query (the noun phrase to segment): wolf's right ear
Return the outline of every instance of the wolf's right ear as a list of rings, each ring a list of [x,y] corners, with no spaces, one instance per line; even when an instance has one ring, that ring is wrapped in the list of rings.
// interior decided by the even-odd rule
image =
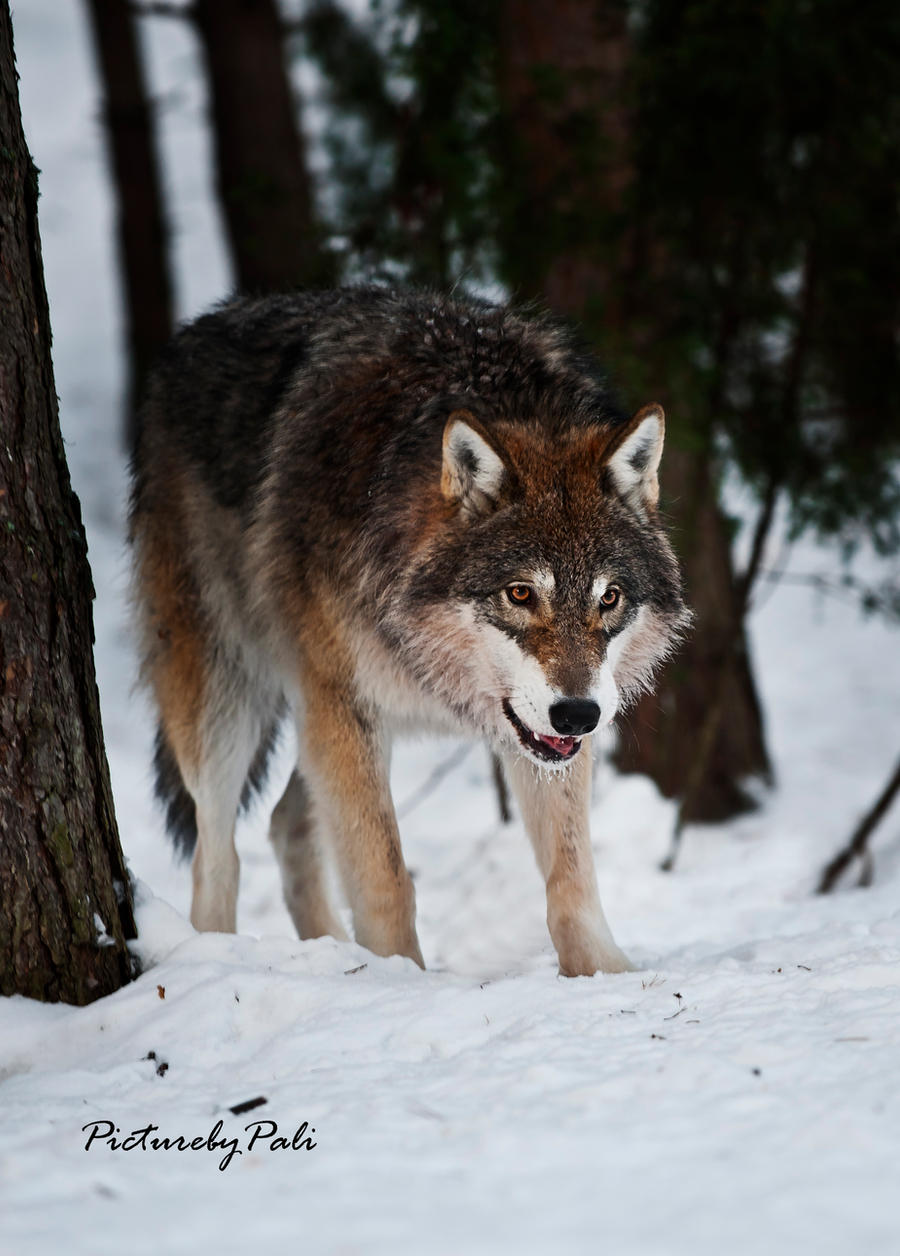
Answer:
[[[445,427],[443,438],[443,461],[441,483],[442,492],[449,501],[458,502],[466,516],[474,517],[488,513],[496,506],[507,471],[504,462],[488,441],[480,426],[468,411],[456,411],[450,415]]]

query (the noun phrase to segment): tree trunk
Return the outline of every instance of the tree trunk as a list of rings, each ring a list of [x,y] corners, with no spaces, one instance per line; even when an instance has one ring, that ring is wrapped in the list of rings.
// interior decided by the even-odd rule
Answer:
[[[754,799],[744,786],[750,777],[770,782],[771,770],[765,743],[763,721],[749,657],[740,596],[734,576],[729,531],[710,480],[708,458],[695,452],[670,447],[663,460],[662,488],[664,509],[673,522],[673,537],[681,558],[689,602],[696,616],[694,629],[674,659],[664,669],[655,693],[643,696],[621,721],[621,738],[616,760],[620,770],[642,772],[652,777],[665,797],[680,797],[692,775],[698,738],[711,701],[721,702],[721,716],[715,728],[707,765],[683,812],[682,821],[716,821],[752,808]]]
[[[652,390],[637,400],[667,402],[665,371],[654,366],[654,341],[664,339],[665,309],[642,309],[639,324],[625,314],[629,277],[637,244],[628,222],[628,195],[633,179],[628,93],[629,41],[625,6],[612,0],[565,0],[562,9],[552,0],[505,0],[501,33],[500,94],[508,135],[503,161],[513,206],[532,205],[531,214],[510,213],[501,247],[503,272],[520,295],[542,297],[555,311],[580,321],[627,384],[629,363],[636,363],[642,387]],[[697,616],[690,639],[664,671],[657,692],[641,699],[624,721],[618,766],[650,775],[666,796],[679,796],[690,777],[698,731],[714,694],[723,694],[724,714],[716,730],[707,768],[683,819],[722,819],[752,805],[743,783],[749,776],[770,776],[761,715],[748,657],[741,606],[733,571],[728,523],[718,504],[707,451],[678,449],[670,440],[663,462],[663,503],[683,565],[688,599]],[[664,268],[665,259],[654,255],[651,265]]]
[[[128,0],[86,0],[104,97],[103,114],[117,206],[117,234],[128,352],[125,412],[125,437],[129,450],[134,441],[136,409],[148,370],[173,331],[173,302],[168,257],[166,228],[155,143],[153,115],[148,100],[133,16]]]
[[[132,974],[126,939],[135,935],[128,875],[120,849],[104,750],[92,656],[91,582],[78,501],[71,489],[58,422],[50,349],[50,330],[37,223],[37,179],[22,133],[8,0],[0,3],[0,226],[0,442],[0,831],[0,994],[18,993],[45,1000],[85,1003],[119,988]]]
[[[283,32],[274,0],[196,0],[193,11],[204,47],[210,83],[218,188],[239,287],[250,292],[278,291],[295,287],[327,284],[334,278],[331,258],[321,249],[321,232],[317,225],[303,139],[297,121],[298,106],[293,98],[284,63]]]
[[[629,52],[625,5],[605,0],[505,0],[501,7],[499,85],[504,118],[502,152],[498,154],[505,178],[507,207],[501,244],[503,269],[520,296],[540,297],[555,310],[582,319],[599,308],[608,327],[618,313],[612,259],[606,254],[613,241],[621,252],[616,222],[633,175],[628,147],[629,121],[624,88]]]

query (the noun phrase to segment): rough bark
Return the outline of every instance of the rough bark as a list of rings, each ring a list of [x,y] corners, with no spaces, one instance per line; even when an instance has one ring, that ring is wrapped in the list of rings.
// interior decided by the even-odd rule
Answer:
[[[128,876],[120,849],[104,750],[92,654],[91,582],[78,501],[71,489],[58,422],[50,349],[50,331],[37,222],[37,178],[22,133],[8,0],[0,6],[0,216],[0,596],[0,994],[19,993],[47,1001],[88,1002],[121,986],[132,974],[126,939],[135,935]]]
[[[629,226],[628,194],[633,178],[628,87],[630,47],[625,6],[612,0],[564,0],[562,8],[551,0],[505,0],[501,36],[500,94],[509,133],[507,166],[513,202],[532,206],[531,214],[512,216],[502,247],[504,270],[521,296],[539,296],[554,309],[581,322],[610,358],[614,371],[621,355],[640,360],[640,375],[652,392],[638,400],[666,402],[665,372],[654,369],[654,342],[667,311],[644,308],[633,322],[626,312],[628,281],[637,245]],[[642,699],[624,721],[618,764],[624,770],[648,773],[666,796],[679,796],[690,776],[696,739],[712,696],[721,693],[725,715],[718,723],[703,780],[695,789],[685,820],[715,820],[734,814],[751,804],[742,784],[749,776],[769,776],[760,706],[755,691],[731,557],[730,530],[719,505],[706,451],[679,449],[670,441],[663,463],[663,503],[683,565],[689,602],[697,615],[691,638],[663,673],[657,693]],[[665,259],[655,253],[650,264],[664,268]]]
[[[283,32],[274,0],[197,0],[192,10],[202,41],[209,75],[218,193],[224,215],[238,285],[247,292],[260,292],[326,284],[333,278],[331,259],[322,250],[303,138],[297,122],[298,108],[291,91],[284,63]]]
[[[132,10],[128,0],[86,0],[103,94],[103,116],[117,206],[117,234],[127,348],[127,380],[125,406],[125,436],[129,449],[134,440],[136,408],[148,370],[173,331],[173,300],[168,257],[168,240],[155,141],[153,112],[149,104]]]

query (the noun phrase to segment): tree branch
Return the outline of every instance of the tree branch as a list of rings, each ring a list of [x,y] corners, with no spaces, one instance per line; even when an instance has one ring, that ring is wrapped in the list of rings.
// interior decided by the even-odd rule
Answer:
[[[870,884],[872,879],[871,856],[867,844],[872,833],[888,811],[900,789],[900,760],[898,760],[890,779],[872,807],[862,817],[848,842],[829,863],[824,869],[816,893],[823,894],[831,892],[845,870],[854,858],[861,859],[862,865],[860,884]]]
[[[435,767],[426,779],[404,802],[397,806],[396,813],[398,820],[404,818],[431,795],[443,779],[459,766],[471,749],[471,743],[464,743],[459,746],[444,760]]]
[[[491,753],[492,772],[501,823],[508,824],[512,818],[509,791],[502,764],[497,754]]]

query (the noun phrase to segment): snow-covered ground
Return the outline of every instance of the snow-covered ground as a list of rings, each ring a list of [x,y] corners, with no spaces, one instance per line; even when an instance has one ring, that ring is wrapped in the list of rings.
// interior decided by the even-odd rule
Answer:
[[[82,8],[74,0],[25,0],[14,13],[26,130],[42,179],[41,221],[64,435],[88,530],[97,595],[97,670],[123,847],[142,886],[139,913],[144,976],[115,996],[83,1010],[10,999],[0,1003],[0,1253],[186,1253],[300,1250],[321,1253],[599,1252],[640,1256],[900,1252],[900,838],[896,813],[878,834],[875,887],[819,898],[810,893],[817,873],[882,783],[898,751],[898,635],[847,604],[784,585],[761,605],[751,627],[779,784],[757,812],[725,827],[689,830],[675,875],[658,871],[673,813],[648,782],[600,767],[593,821],[602,895],[617,938],[642,971],[573,981],[559,978],[543,919],[543,891],[520,824],[498,825],[484,750],[475,746],[402,821],[407,859],[416,876],[421,938],[429,971],[328,940],[302,943],[292,937],[260,808],[240,829],[243,873],[239,936],[195,935],[186,920],[190,876],[172,860],[149,790],[150,716],[134,682],[124,602],[123,463],[114,439],[119,380],[110,212]],[[154,23],[153,88],[165,98],[166,150],[176,210],[182,314],[193,312],[228,286],[212,210],[189,36],[177,23]],[[398,748],[394,792],[402,805],[455,745],[424,742]],[[795,571],[828,569],[830,554],[803,545],[791,559]],[[88,1134],[106,1124],[141,1145],[125,1151]],[[153,1151],[147,1139],[180,1136],[203,1147]],[[288,772],[290,745],[284,746],[273,794]],[[231,1107],[259,1097],[266,1103],[239,1115]]]

